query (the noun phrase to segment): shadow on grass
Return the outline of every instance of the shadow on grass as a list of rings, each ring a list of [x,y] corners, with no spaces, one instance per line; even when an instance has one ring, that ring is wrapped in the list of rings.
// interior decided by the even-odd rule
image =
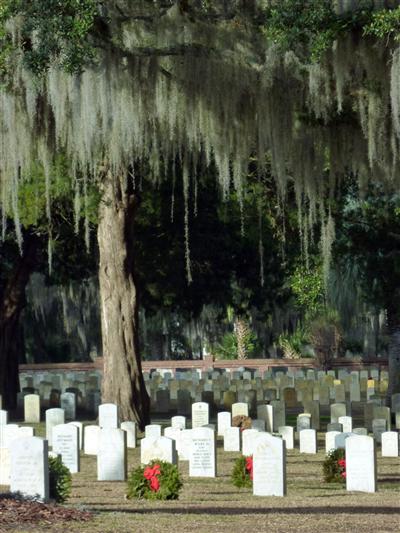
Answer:
[[[311,485],[302,486],[294,484],[289,484],[289,485],[292,489],[299,490],[303,490],[330,491],[339,491],[344,490],[345,492],[345,485],[335,485],[331,484],[328,486],[309,486]]]
[[[284,507],[280,508],[274,507],[262,507],[258,508],[246,507],[221,507],[217,508],[213,507],[163,508],[154,509],[146,508],[137,509],[99,508],[85,508],[94,513],[109,513],[144,514],[151,513],[172,514],[189,514],[200,515],[204,514],[211,515],[252,515],[256,514],[263,515],[268,513],[275,514],[293,515],[300,514],[329,515],[349,515],[363,514],[386,515],[400,515],[400,507],[393,507],[349,506],[341,506],[339,507]]]

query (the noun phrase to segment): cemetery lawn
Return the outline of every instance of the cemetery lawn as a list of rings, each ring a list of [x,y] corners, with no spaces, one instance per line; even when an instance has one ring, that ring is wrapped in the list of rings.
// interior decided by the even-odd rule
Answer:
[[[180,462],[184,486],[179,500],[170,502],[125,500],[126,484],[122,482],[96,482],[96,457],[81,455],[81,473],[73,475],[73,492],[67,506],[94,512],[92,521],[78,523],[68,522],[55,525],[45,524],[5,528],[0,531],[35,532],[55,532],[132,533],[223,532],[261,531],[292,532],[395,532],[400,532],[400,458],[382,458],[378,450],[378,492],[374,494],[347,493],[344,485],[323,483],[322,474],[322,464],[324,457],[322,434],[318,435],[320,452],[316,455],[302,455],[296,450],[288,450],[287,455],[287,494],[286,498],[270,497],[254,497],[249,489],[238,489],[231,484],[230,476],[237,453],[223,452],[222,441],[218,440],[218,475],[216,479],[188,478],[188,462]],[[128,452],[128,471],[139,464],[140,448]],[[44,435],[44,424],[36,425],[38,435]]]

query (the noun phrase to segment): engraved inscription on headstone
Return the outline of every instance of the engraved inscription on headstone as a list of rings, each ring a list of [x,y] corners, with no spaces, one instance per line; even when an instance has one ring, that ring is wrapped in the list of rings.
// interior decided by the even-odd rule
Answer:
[[[11,473],[10,488],[11,492],[19,492],[28,497],[36,497],[45,502],[49,500],[49,482],[48,459],[48,445],[47,441],[37,437],[28,437],[15,441],[11,450]]]
[[[260,496],[284,496],[286,493],[286,454],[285,441],[281,438],[261,433],[256,438],[253,457],[253,494]]]
[[[346,453],[346,489],[349,491],[376,492],[376,453],[374,440],[372,437],[355,435],[346,439],[345,447]]]
[[[216,458],[215,435],[213,430],[203,427],[199,427],[192,430],[192,435],[191,448],[189,464],[189,477],[216,477]]]

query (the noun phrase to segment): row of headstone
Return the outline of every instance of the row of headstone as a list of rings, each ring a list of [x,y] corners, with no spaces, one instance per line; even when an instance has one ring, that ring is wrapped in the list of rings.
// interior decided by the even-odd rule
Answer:
[[[143,372],[145,381],[160,379],[166,384],[174,378],[178,381],[187,380],[197,381],[210,378],[216,379],[223,377],[239,380],[264,379],[274,379],[278,381],[285,377],[297,379],[319,380],[325,377],[342,380],[350,377],[357,380],[363,379],[388,380],[388,371],[371,368],[359,371],[355,370],[341,369],[327,371],[310,369],[306,370],[298,369],[271,369],[263,371],[256,370],[236,369],[205,370],[199,369],[181,370],[174,372],[170,370],[161,368],[150,372]],[[77,384],[83,391],[89,387],[99,389],[101,384],[101,371],[96,371],[38,371],[20,372],[20,387],[39,387],[44,384],[57,389],[69,388]]]
[[[218,420],[218,432],[224,436],[224,449],[238,451],[242,439],[242,454],[253,455],[255,463],[261,461],[259,468],[260,475],[255,485],[254,494],[283,495],[286,490],[284,469],[286,448],[293,447],[293,427],[281,425],[278,429],[282,437],[276,437],[270,434],[274,430],[273,409],[268,405],[261,407],[257,426],[240,433],[239,428],[230,427],[233,413],[245,415],[247,405],[236,405],[232,412],[221,413]],[[192,430],[186,430],[186,419],[181,416],[173,417],[171,424],[161,437],[161,427],[155,424],[146,427],[146,435],[142,441],[141,454],[142,462],[146,463],[153,459],[164,459],[176,464],[178,455],[184,460],[189,460],[189,475],[195,477],[214,477],[216,473],[215,442],[215,430],[209,422],[209,410],[206,402],[192,404]],[[133,423],[126,422],[124,427],[118,428],[118,408],[112,404],[104,404],[99,407],[99,426],[87,426],[84,432],[85,452],[91,449],[97,456],[98,480],[124,480],[126,476],[126,451],[128,438],[130,434],[132,444],[136,445],[136,429]],[[61,409],[51,409],[46,412],[46,430],[48,441],[52,442],[54,452],[60,455],[63,461],[72,472],[79,472],[79,450],[82,445],[82,426],[79,422],[65,423],[65,411]],[[317,431],[309,426],[312,415],[304,413],[298,418],[298,427],[301,453],[317,453]],[[348,442],[356,437],[369,439],[365,450],[370,448],[371,437],[355,434],[357,428],[352,432],[327,432],[335,435],[327,435],[326,448],[348,447]],[[382,455],[394,456],[396,448],[398,454],[398,433],[382,431]],[[8,424],[7,412],[0,412],[2,435],[16,431],[19,427]],[[351,418],[343,414],[336,419],[342,428],[350,428],[352,424]],[[279,480],[273,483],[274,488],[260,488],[268,477]],[[263,449],[275,453],[278,459],[271,460],[263,454]],[[13,461],[11,453],[11,481],[13,485]],[[269,472],[276,465],[276,472]],[[44,489],[37,494],[45,494]],[[350,481],[348,487],[354,487]]]
[[[11,490],[39,498],[46,501],[49,496],[48,465],[48,445],[46,440],[34,437],[28,437],[15,441],[11,454]],[[253,447],[253,494],[261,496],[284,496],[286,492],[286,447],[285,440],[259,431]],[[350,491],[376,492],[376,457],[374,441],[371,437],[354,435],[348,437],[345,442],[346,454],[346,488]],[[119,428],[100,429],[97,469],[97,477],[99,481],[126,480],[126,433]],[[191,430],[191,449],[189,463],[189,476],[194,477],[216,477],[215,434],[211,428],[202,427]],[[166,437],[148,437],[143,439],[145,463],[157,458],[176,463],[173,440]],[[71,434],[77,443],[77,427]],[[303,435],[316,430],[304,430]],[[151,446],[153,454],[146,455]],[[58,442],[56,430],[54,440]],[[63,453],[63,443],[59,452]],[[68,426],[69,432],[74,426]]]
[[[280,426],[285,425],[285,409],[301,402],[305,412],[311,415],[309,427],[304,428],[320,429],[319,405],[329,405],[332,399],[337,403],[331,404],[331,424],[337,424],[339,417],[345,416],[348,408],[344,403],[351,389],[357,386],[365,392],[374,392],[380,372],[370,372],[372,379],[368,380],[368,373],[339,371],[337,380],[334,372],[295,372],[290,375],[282,372],[271,373],[264,376],[264,384],[261,374],[244,371],[225,375],[215,372],[206,375],[217,382],[208,382],[204,379],[204,393],[210,395],[213,402],[213,392],[224,389],[217,380],[225,380],[226,384],[238,388],[240,384],[249,395],[248,402],[235,402],[236,394],[233,390],[225,391],[229,399],[228,404],[232,409],[232,416],[249,414],[249,405],[257,409],[257,420],[264,420],[267,430],[276,432]],[[186,382],[184,373],[176,375],[175,382],[171,373],[164,372],[163,375],[155,373],[151,376],[147,376],[147,381],[162,386],[169,386],[170,390],[157,390],[161,403],[168,405],[171,397],[183,393],[185,406],[185,413],[190,414],[192,396],[189,391],[175,387]],[[391,429],[390,412],[389,408],[379,405],[382,401],[370,393],[369,402],[365,406],[365,426],[376,434],[377,440],[382,431]],[[73,420],[79,396],[78,392],[64,392],[64,408],[66,420]],[[36,396],[29,393],[26,397],[26,420],[36,420],[40,413]],[[392,411],[395,415],[395,428],[400,428],[400,393],[392,396]],[[260,385],[267,387],[265,397],[270,401],[270,405],[255,405],[254,400],[261,401],[258,393]],[[194,427],[207,425],[201,417],[207,417],[207,413],[199,411],[192,417]],[[386,428],[377,422],[374,432],[373,420],[386,419]],[[387,375],[382,371],[380,375],[381,380],[387,380]],[[326,392],[329,392],[327,402],[322,400]],[[250,394],[254,385],[256,389],[256,396]],[[258,427],[262,430],[262,422],[255,422]],[[361,398],[352,398],[350,393],[350,401],[357,401]],[[337,430],[337,428],[330,426],[327,430]],[[114,427],[118,427],[118,423],[114,423]],[[196,382],[201,383],[200,377]],[[190,377],[195,378],[193,372]],[[169,411],[170,406],[164,409]]]
[[[282,438],[276,437],[268,433],[255,430],[244,430],[243,435],[243,454],[253,456],[253,491],[255,495],[266,496],[271,495],[282,496],[286,494],[286,441]],[[376,492],[376,456],[374,440],[370,437],[350,434],[344,440],[343,444],[346,449],[347,489],[368,492]],[[215,434],[212,429],[205,427],[200,427],[190,430],[181,430],[190,432],[189,477],[215,477],[216,473],[215,444]],[[145,463],[157,458],[175,463],[176,459],[174,439],[159,436],[143,438],[141,460]],[[316,453],[316,431],[311,429],[300,432],[300,452],[305,453]],[[226,433],[233,429],[238,432],[238,428],[226,428]],[[245,443],[247,437],[249,442]]]
[[[367,430],[364,428],[357,428],[352,432],[346,432],[330,431],[325,434],[325,447],[326,453],[340,448],[345,449],[345,445],[347,438],[357,435],[362,436],[367,436]],[[394,431],[381,432],[381,451],[382,457],[399,457],[399,433]]]
[[[374,400],[387,393],[388,372],[375,370],[349,373],[345,370],[324,372],[311,370],[305,371],[251,372],[246,370],[230,372],[206,372],[190,371],[173,373],[161,370],[144,375],[147,387],[157,410],[167,413],[173,408],[178,408],[178,414],[190,415],[190,407],[193,400],[215,403],[230,409],[231,404],[247,402],[255,409],[255,402],[266,400],[271,402],[277,400],[284,401],[288,408],[303,404],[307,411],[306,403],[316,401],[321,405],[328,405],[333,402],[342,403],[346,401],[359,402],[360,398]],[[35,391],[36,386],[47,392],[40,397],[48,399],[59,390],[58,402],[61,403],[61,386],[65,387],[65,393],[75,394],[75,407],[85,399],[86,404],[92,404],[95,394],[99,405],[99,375],[79,373],[74,376],[72,372],[65,380],[61,373],[57,378],[52,374],[40,373],[33,377],[21,376],[21,384],[25,395]],[[392,409],[396,409],[400,413],[399,401],[396,397],[392,402]],[[66,397],[66,405],[56,405],[69,411],[70,406]],[[73,411],[70,418],[69,412],[66,419],[74,419]],[[277,427],[283,423],[278,421]],[[314,425],[312,429],[320,429]]]

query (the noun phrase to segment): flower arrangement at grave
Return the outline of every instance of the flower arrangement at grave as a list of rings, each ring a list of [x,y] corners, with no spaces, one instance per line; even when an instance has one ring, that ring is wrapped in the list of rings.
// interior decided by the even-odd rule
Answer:
[[[329,483],[336,482],[340,482],[342,483],[346,481],[346,470],[345,449],[336,449],[329,452],[323,464],[323,470],[324,480]]]
[[[147,465],[136,468],[129,474],[127,485],[128,485],[127,498],[131,499],[135,498],[138,499],[175,500],[179,498],[179,493],[183,485],[180,473],[177,466],[165,461],[161,461],[156,459],[151,462]]]
[[[235,462],[231,477],[233,483],[236,487],[241,488],[252,488],[253,482],[253,460],[252,456],[240,456]]]
[[[251,429],[252,427],[252,421],[251,417],[242,415],[238,415],[232,418],[232,427],[239,427],[242,432],[246,429]]]

